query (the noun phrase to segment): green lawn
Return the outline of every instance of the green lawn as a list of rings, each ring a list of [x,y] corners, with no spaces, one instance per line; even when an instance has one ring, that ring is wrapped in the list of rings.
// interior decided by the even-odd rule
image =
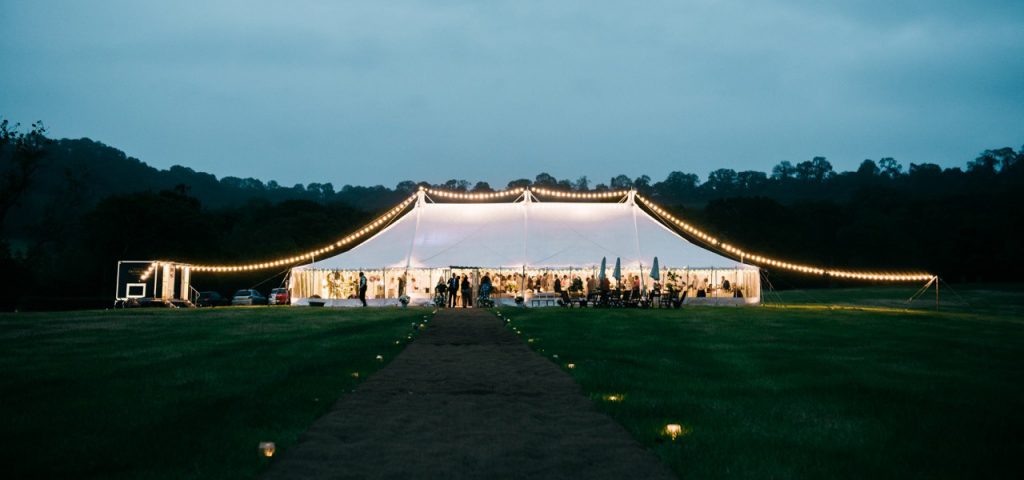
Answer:
[[[382,365],[375,357],[380,354],[388,361],[404,347],[411,323],[430,311],[419,309],[319,309],[276,307],[258,307],[184,311],[152,310],[0,314],[0,434],[3,438],[0,459],[5,478],[251,478],[266,462],[257,455],[258,441],[273,441],[284,450],[341,395]]]
[[[940,311],[934,313],[934,294],[911,305],[919,310],[904,310],[913,288],[791,291],[774,300],[780,304],[762,307],[693,307],[676,310],[502,309],[533,347],[560,364],[575,363],[571,373],[602,410],[609,413],[683,478],[936,478],[1017,477],[1024,468],[1024,324],[1021,289],[1004,287],[958,291],[959,297],[945,293]],[[673,441],[660,432],[668,422],[682,424],[685,433]],[[610,394],[623,396],[621,403],[604,400]]]

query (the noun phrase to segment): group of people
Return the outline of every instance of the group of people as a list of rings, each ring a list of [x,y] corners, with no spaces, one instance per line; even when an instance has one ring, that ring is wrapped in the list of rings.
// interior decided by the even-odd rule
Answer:
[[[458,275],[453,273],[451,277],[445,281],[444,277],[440,277],[435,287],[436,301],[438,305],[446,305],[453,309],[461,303],[461,308],[468,308],[473,306],[473,286],[468,274]],[[489,299],[493,287],[490,273],[486,273],[480,278],[479,293],[479,297],[483,300]]]
[[[587,298],[598,297],[605,300],[613,289],[610,280],[607,276],[596,278],[588,276],[585,281],[579,276],[554,275],[552,288],[553,292],[562,296],[563,300],[569,301],[570,295],[578,295]],[[454,274],[448,279],[440,277],[435,288],[438,304],[453,308],[460,305],[464,308],[473,307],[473,284],[468,274],[460,275]],[[735,296],[741,296],[740,290],[733,290],[730,282],[724,275],[717,287],[706,278],[699,282],[692,281],[678,286],[675,282],[668,282],[667,292],[662,293],[663,287],[659,282],[654,282],[649,290],[650,295],[672,295],[684,299],[692,292],[695,297],[709,297],[716,288]],[[627,276],[618,284],[623,292],[630,292],[631,298],[640,298],[642,285],[639,276]],[[526,289],[535,292],[543,292],[549,282],[548,278],[539,275],[535,277],[527,277]],[[480,278],[479,287],[479,299],[489,300],[493,287],[489,271]],[[363,271],[359,272],[357,282],[357,295],[363,306],[367,306],[366,297],[368,280]],[[403,275],[399,280],[399,288],[404,295],[405,280]]]
[[[712,296],[714,291],[718,289],[723,292],[734,293],[731,283],[727,278],[723,276],[718,286],[713,283],[709,283],[709,279],[705,278],[698,283],[692,282],[683,286],[680,290],[682,291],[684,296],[692,290],[697,298]],[[670,290],[677,290],[674,286]],[[735,292],[739,292],[737,289]]]

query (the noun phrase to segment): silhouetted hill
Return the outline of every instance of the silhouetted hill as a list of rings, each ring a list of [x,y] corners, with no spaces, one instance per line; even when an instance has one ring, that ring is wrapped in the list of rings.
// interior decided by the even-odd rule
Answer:
[[[403,181],[393,188],[346,186],[337,191],[330,182],[287,187],[253,178],[220,177],[179,166],[162,171],[107,145],[87,139],[48,140],[40,124],[23,133],[0,120],[0,270],[0,308],[107,305],[112,295],[114,268],[118,259],[170,259],[195,262],[228,263],[251,262],[296,254],[333,242],[424,185],[455,191],[493,192],[488,183],[454,179],[435,185]],[[1020,281],[1016,273],[1024,261],[1016,232],[1024,229],[1024,211],[1018,207],[1024,186],[1024,149],[1001,148],[985,151],[962,167],[942,168],[932,163],[912,164],[905,170],[895,159],[865,160],[855,172],[836,172],[823,156],[797,163],[781,162],[770,173],[716,169],[703,181],[695,174],[674,171],[661,181],[623,175],[592,185],[587,176],[568,181],[542,173],[531,179],[513,179],[499,189],[532,185],[562,190],[593,191],[634,188],[671,211],[693,221],[722,240],[762,254],[826,267],[920,269],[939,274],[951,281]],[[286,267],[277,272],[197,277],[198,287],[228,290],[243,286],[272,286],[282,280]],[[771,271],[777,285],[820,284],[826,279]]]
[[[214,175],[178,165],[165,170],[158,169],[115,148],[87,138],[55,140],[45,147],[45,153],[33,177],[31,186],[9,218],[7,229],[16,236],[22,235],[43,217],[53,214],[54,209],[76,208],[83,211],[94,206],[102,199],[110,196],[138,192],[180,189],[199,200],[204,207],[214,209],[236,207],[254,200],[263,200],[273,204],[293,200],[299,200],[322,203],[341,202],[356,204],[361,208],[371,210],[388,205],[405,195],[383,187],[361,187],[347,186],[337,192],[331,183],[314,183],[284,187],[273,181],[266,182],[255,178],[224,177],[219,179]]]

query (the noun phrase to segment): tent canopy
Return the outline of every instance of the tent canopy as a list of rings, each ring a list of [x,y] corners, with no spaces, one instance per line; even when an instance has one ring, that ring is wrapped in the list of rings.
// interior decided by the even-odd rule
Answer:
[[[717,254],[691,243],[650,216],[630,200],[623,203],[595,203],[523,201],[512,203],[428,203],[421,199],[413,209],[359,245],[343,253],[295,268],[295,270],[367,270],[421,268],[447,268],[453,266],[493,268],[595,268],[603,257],[620,257],[624,268],[648,268],[656,255],[662,266],[672,268],[755,268]]]

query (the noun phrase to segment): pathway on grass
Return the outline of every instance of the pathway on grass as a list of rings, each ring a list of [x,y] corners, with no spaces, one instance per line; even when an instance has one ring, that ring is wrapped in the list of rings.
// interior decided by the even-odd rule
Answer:
[[[389,364],[335,404],[329,413],[316,421],[296,445],[274,460],[264,479],[333,478],[672,478],[670,473],[609,417],[597,412],[572,379],[556,365],[533,351],[489,312],[478,310],[441,310],[424,333]]]

